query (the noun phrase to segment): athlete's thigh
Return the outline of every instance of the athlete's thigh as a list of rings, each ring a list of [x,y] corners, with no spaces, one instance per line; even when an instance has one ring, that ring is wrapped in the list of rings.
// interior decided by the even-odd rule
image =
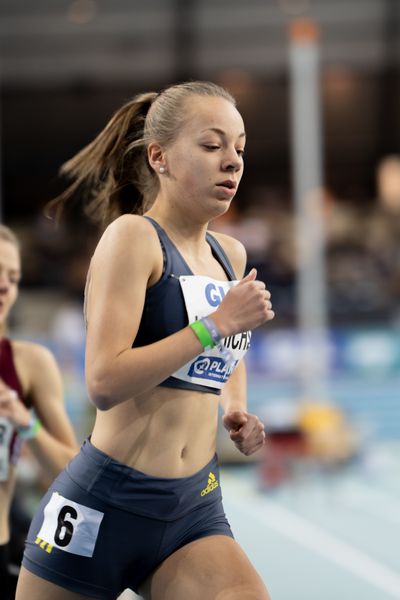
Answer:
[[[244,552],[234,540],[227,536],[208,536],[194,541],[179,549],[165,560],[154,572],[141,588],[140,592],[146,600],[203,600],[264,600],[270,600],[264,584]]]
[[[15,600],[94,600],[86,596],[69,591],[35,575],[23,567],[21,567],[18,582]]]

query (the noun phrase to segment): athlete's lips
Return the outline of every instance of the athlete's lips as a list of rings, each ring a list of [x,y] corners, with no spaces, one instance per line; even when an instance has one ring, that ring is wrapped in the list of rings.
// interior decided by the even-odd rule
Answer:
[[[217,186],[225,187],[231,189],[236,189],[237,185],[236,181],[232,180],[225,180],[225,181],[218,183]]]

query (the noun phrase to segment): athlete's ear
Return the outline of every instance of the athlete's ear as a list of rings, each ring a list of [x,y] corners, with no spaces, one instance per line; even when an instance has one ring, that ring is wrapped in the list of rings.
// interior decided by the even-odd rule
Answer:
[[[161,173],[165,172],[166,168],[165,153],[161,145],[155,142],[148,145],[147,152],[148,161],[151,167],[159,174],[161,168]]]

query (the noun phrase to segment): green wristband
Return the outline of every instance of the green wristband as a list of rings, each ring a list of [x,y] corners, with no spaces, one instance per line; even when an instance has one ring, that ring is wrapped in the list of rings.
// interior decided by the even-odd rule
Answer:
[[[17,429],[18,436],[23,440],[28,440],[32,439],[36,437],[41,427],[41,421],[36,417],[32,417],[29,424],[25,427],[21,427]]]
[[[215,345],[211,333],[205,325],[201,320],[197,320],[189,325],[201,343],[204,349],[207,350],[213,348]]]

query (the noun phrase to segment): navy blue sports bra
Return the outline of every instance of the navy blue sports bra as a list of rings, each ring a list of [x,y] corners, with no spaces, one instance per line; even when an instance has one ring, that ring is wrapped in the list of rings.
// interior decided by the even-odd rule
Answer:
[[[132,346],[141,347],[158,341],[188,326],[188,305],[182,290],[182,279],[192,280],[192,290],[196,279],[208,279],[200,277],[194,277],[192,272],[182,256],[160,225],[153,218],[144,217],[153,225],[158,235],[164,256],[164,268],[162,276],[158,282],[151,287],[147,289],[142,317],[137,334]],[[222,385],[226,381],[230,374],[222,376],[223,366],[218,357],[207,357],[205,352],[196,359],[197,363],[188,364],[192,371],[193,377],[187,377],[187,382],[183,378],[171,376],[159,384],[160,386],[186,389],[209,393],[220,394]],[[218,241],[207,232],[206,237],[214,256],[222,266],[230,282],[236,279],[231,263]],[[223,287],[232,286],[227,282],[214,282],[210,279],[205,288],[210,304],[208,313],[214,311],[225,294]],[[242,346],[245,351],[249,346],[250,333]],[[207,366],[207,379],[205,375],[204,364]],[[202,377],[207,385],[201,385]],[[240,340],[247,334],[240,334]],[[236,336],[232,336],[229,340],[233,341]],[[214,388],[212,382],[218,382]]]

